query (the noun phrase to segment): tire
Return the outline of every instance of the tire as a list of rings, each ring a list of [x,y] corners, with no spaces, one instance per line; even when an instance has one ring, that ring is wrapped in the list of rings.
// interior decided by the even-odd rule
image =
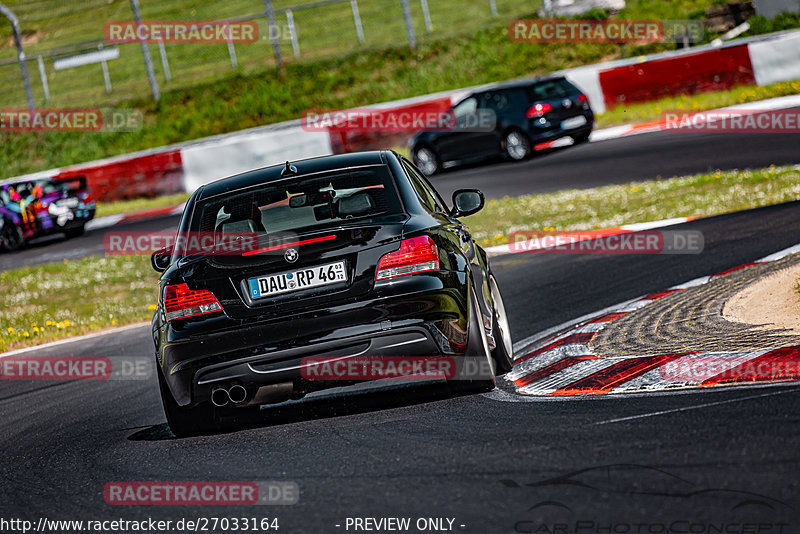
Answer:
[[[505,153],[508,158],[515,161],[521,161],[529,158],[532,153],[531,143],[527,135],[526,135],[520,130],[515,129],[506,133],[504,140]]]
[[[81,225],[80,227],[77,227],[66,230],[64,232],[67,238],[70,239],[82,236],[85,232],[85,225]]]
[[[586,133],[578,135],[572,136],[575,145],[583,144],[588,142],[591,134],[591,131]]]
[[[21,228],[15,225],[6,222],[2,229],[0,232],[0,249],[8,251],[15,251],[24,247],[25,241],[23,233]]]
[[[211,433],[218,430],[214,417],[212,405],[208,402],[193,408],[183,408],[176,403],[160,369],[157,369],[161,397],[168,425],[175,436],[179,438]]]
[[[489,280],[489,287],[493,304],[493,327],[492,334],[495,344],[495,348],[492,352],[492,356],[495,362],[497,376],[510,372],[513,367],[513,344],[506,312],[502,297],[494,275],[490,275]]]
[[[449,384],[450,390],[455,393],[470,392],[485,392],[493,390],[496,386],[495,377],[496,370],[489,346],[488,337],[482,324],[480,308],[474,286],[470,285],[470,315],[467,348],[465,353],[464,364],[470,361],[480,367],[482,372],[485,368],[485,373],[473,378],[469,378],[462,376],[456,376]]]
[[[441,165],[439,159],[439,157],[434,150],[426,146],[424,146],[415,150],[413,157],[414,162],[418,169],[423,172],[426,176],[431,176],[439,172]]]

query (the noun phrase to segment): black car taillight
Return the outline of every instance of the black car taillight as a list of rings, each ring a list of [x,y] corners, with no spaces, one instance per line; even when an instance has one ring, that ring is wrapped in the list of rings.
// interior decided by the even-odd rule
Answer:
[[[429,235],[402,240],[400,249],[385,255],[380,259],[376,274],[376,280],[381,280],[427,271],[439,270],[439,258],[437,246]]]
[[[164,295],[164,305],[167,321],[180,319],[222,311],[222,307],[211,291],[205,290],[192,290],[188,288],[187,284],[181,284],[169,285],[165,288]]]
[[[540,103],[534,105],[529,108],[526,114],[526,118],[530,119],[535,118],[541,117],[553,110],[552,107],[549,103]]]

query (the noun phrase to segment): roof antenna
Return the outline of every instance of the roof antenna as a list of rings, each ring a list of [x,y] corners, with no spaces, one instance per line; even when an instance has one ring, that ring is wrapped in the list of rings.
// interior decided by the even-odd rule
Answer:
[[[287,160],[284,168],[281,173],[281,177],[296,175],[298,172],[297,168],[294,166]]]

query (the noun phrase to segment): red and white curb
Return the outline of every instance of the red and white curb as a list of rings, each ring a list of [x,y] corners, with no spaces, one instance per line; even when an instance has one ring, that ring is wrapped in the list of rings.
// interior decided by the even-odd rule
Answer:
[[[558,242],[553,241],[552,236],[545,238],[539,238],[508,244],[494,246],[484,249],[488,254],[494,256],[529,251],[544,251],[562,246],[567,242],[572,243],[656,229],[684,223],[694,220],[698,217],[681,217],[649,222],[637,223],[610,228],[585,231],[561,233],[557,234],[559,238]]]
[[[753,262],[738,266],[710,276],[702,277],[668,289],[616,305],[573,321],[567,327],[559,326],[517,343],[515,347],[516,358],[513,370],[504,377],[519,395],[546,396],[589,394],[595,395],[658,391],[670,389],[787,381],[800,381],[800,346],[784,347],[747,352],[710,352],[631,357],[602,358],[592,352],[589,345],[596,334],[617,319],[670,294],[707,283],[711,280],[753,265],[772,262],[800,251],[800,244]],[[510,393],[500,390],[485,395],[498,400],[513,400]],[[553,337],[554,332],[562,332]]]
[[[755,113],[788,109],[800,107],[800,95],[788,95],[790,96],[779,97],[711,110],[699,111],[686,117],[681,117],[681,120],[687,119],[692,122],[693,126],[698,128],[714,119],[715,114],[737,112],[745,115]],[[661,120],[635,124],[612,127],[594,131],[590,137],[590,142],[602,141],[635,135],[662,131],[665,125]],[[555,145],[551,146],[537,145],[536,149],[541,150],[545,148],[555,148]],[[573,143],[569,141],[559,146],[569,145]]]
[[[91,220],[86,226],[86,230],[94,230],[131,222],[157,218],[182,214],[185,207],[185,203],[121,214],[110,215]]]

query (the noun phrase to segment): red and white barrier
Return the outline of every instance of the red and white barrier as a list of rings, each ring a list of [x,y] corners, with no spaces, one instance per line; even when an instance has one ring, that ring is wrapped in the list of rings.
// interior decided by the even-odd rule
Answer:
[[[288,128],[251,130],[239,133],[220,136],[192,144],[181,149],[184,173],[184,186],[186,191],[190,192],[205,184],[222,178],[290,160],[296,160],[331,154],[331,142],[328,134],[320,132],[308,132],[296,125]]]
[[[125,156],[36,173],[14,180],[45,176],[63,178],[84,175],[97,198],[104,201],[141,196],[152,196],[184,191],[191,192],[201,185],[220,178],[285,161],[330,154],[334,151],[358,149],[357,144],[335,132],[333,136],[320,132],[310,132],[302,129],[298,120],[222,135]],[[790,31],[736,41],[717,47],[710,45],[685,50],[627,59],[559,71],[586,93],[596,114],[623,103],[643,102],[654,97],[673,96],[730,88],[737,85],[763,85],[800,78],[800,31]],[[496,85],[491,84],[369,106],[380,109],[404,109],[425,103],[454,101],[470,91]],[[652,125],[618,127],[594,134],[593,141],[654,130]]]
[[[536,335],[515,345],[516,356],[513,370],[503,377],[511,383],[518,394],[548,396],[590,394],[597,395],[666,390],[676,388],[704,387],[800,380],[800,346],[782,347],[746,352],[704,352],[625,357],[601,357],[593,352],[590,344],[597,334],[618,319],[671,294],[705,284],[712,280],[756,264],[773,262],[800,251],[799,244],[751,263],[737,266],[710,276],[702,277],[668,289],[610,307],[574,321],[551,338],[553,332]]]

